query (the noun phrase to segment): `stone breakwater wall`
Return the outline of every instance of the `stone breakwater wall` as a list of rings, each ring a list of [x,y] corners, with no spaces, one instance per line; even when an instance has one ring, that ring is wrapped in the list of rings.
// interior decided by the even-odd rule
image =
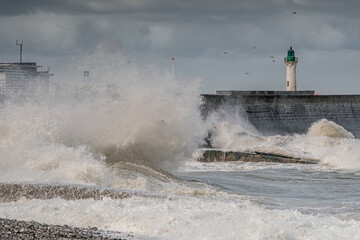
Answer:
[[[348,130],[356,137],[360,138],[360,95],[268,95],[264,94],[234,95],[212,95],[202,94],[203,102],[200,108],[202,116],[205,119],[215,112],[219,120],[231,120],[245,121],[253,126],[264,135],[270,135],[277,134],[284,135],[298,133],[306,133],[311,124],[324,118],[332,121]]]
[[[204,162],[229,162],[233,161],[252,162],[264,162],[287,163],[310,164],[318,164],[319,160],[314,159],[302,158],[277,154],[266,153],[262,152],[248,152],[228,151],[216,149],[204,149],[197,159],[197,161]]]

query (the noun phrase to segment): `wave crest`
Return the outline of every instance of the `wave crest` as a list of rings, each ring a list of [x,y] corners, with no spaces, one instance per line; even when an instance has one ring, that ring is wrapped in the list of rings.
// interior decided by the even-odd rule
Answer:
[[[326,119],[323,119],[319,121],[312,124],[307,133],[308,136],[323,136],[331,138],[341,138],[354,139],[354,135],[341,126],[333,122]]]

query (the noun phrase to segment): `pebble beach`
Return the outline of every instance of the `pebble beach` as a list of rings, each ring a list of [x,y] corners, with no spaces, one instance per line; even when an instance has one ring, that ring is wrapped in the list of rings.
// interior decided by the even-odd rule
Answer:
[[[33,221],[22,221],[0,218],[0,239],[21,239],[25,240],[36,239],[114,239],[129,240],[140,239],[130,234],[115,232],[99,230],[96,228],[84,228],[72,227],[65,225],[51,225],[43,224]]]

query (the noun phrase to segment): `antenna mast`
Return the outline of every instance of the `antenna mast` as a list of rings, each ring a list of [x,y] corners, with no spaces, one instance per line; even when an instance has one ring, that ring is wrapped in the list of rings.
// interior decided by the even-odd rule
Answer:
[[[172,59],[172,78],[174,81],[175,77],[175,71],[174,60],[174,56]]]
[[[19,45],[20,47],[20,63],[22,63],[22,51],[23,39],[20,44],[17,39],[16,41],[16,45]]]

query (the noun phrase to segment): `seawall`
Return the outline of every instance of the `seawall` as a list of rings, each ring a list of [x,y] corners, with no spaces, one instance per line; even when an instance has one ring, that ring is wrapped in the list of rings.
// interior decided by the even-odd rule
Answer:
[[[353,134],[358,138],[360,137],[360,95],[330,95],[298,94],[276,94],[276,91],[269,94],[259,93],[251,94],[225,94],[224,91],[217,94],[202,94],[203,102],[200,107],[202,115],[204,119],[213,113],[217,113],[219,119],[238,119],[250,123],[259,131],[265,135],[281,134],[280,135],[299,133],[306,133],[312,123],[324,118],[332,121],[340,125]]]

